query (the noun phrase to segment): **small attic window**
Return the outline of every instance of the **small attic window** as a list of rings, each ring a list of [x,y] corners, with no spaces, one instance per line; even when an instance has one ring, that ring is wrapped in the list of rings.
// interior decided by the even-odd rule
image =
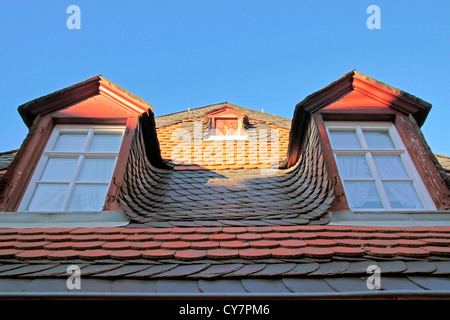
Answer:
[[[354,211],[369,211],[432,210],[436,209],[393,123],[367,123],[363,125],[352,123],[341,122],[339,123],[327,123],[327,130],[336,163],[349,206]]]
[[[210,122],[210,126],[209,133],[207,138],[208,140],[239,139],[247,139],[247,135],[244,126],[244,121],[245,115],[238,112],[230,108],[227,108],[208,114],[207,117]]]
[[[26,191],[18,211],[33,212],[64,212],[101,211],[104,205],[121,145],[124,131],[124,127],[102,126],[69,126],[56,126],[48,142]]]

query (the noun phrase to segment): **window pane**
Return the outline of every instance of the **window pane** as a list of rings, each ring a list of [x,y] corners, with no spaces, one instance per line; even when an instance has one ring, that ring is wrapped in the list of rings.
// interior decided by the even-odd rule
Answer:
[[[81,151],[83,151],[84,146],[86,141],[87,134],[77,133],[61,133],[58,138],[53,148],[53,151],[74,152]]]
[[[373,156],[374,161],[381,179],[409,179],[408,173],[407,173],[400,157],[401,156]]]
[[[355,131],[330,131],[330,137],[331,143],[333,148],[346,149],[350,149],[361,148],[361,146]]]
[[[81,171],[79,176],[78,181],[93,182],[109,182],[111,179],[115,164],[115,159],[85,159],[83,163]]]
[[[364,136],[366,140],[368,147],[368,148],[375,149],[393,149],[395,148],[390,137],[388,132],[386,131],[378,131],[380,132],[372,131],[364,131]]]
[[[68,210],[71,211],[101,211],[105,202],[108,185],[86,185],[78,184],[75,188]]]
[[[375,186],[375,183],[370,181],[363,181],[359,182],[349,181],[344,181],[345,190],[346,194],[349,205],[352,209],[364,209],[383,208],[382,204]]]
[[[28,208],[29,211],[61,211],[64,199],[68,188],[68,184],[38,184]]]
[[[338,167],[341,175],[343,179],[365,179],[372,178],[365,156],[337,156],[338,163]]]
[[[122,138],[122,134],[112,134],[100,133],[96,133],[93,137],[91,144],[88,151],[91,152],[118,152],[121,144]]]
[[[69,182],[73,177],[77,161],[77,158],[50,158],[47,162],[45,169],[41,177],[40,181],[66,182]]]
[[[411,182],[406,181],[397,181],[395,182],[383,182],[383,184],[392,207],[392,208],[397,209],[403,208],[406,209],[420,209],[424,207],[418,197],[417,193]]]

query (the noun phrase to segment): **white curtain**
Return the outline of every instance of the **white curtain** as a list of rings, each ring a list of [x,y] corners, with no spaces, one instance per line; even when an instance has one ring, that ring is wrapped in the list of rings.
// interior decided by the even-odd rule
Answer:
[[[409,209],[419,209],[424,208],[411,182],[407,181],[391,181],[389,182],[383,182],[384,187],[390,201],[392,208],[397,209],[402,209],[400,208]]]
[[[47,162],[45,169],[39,181],[60,182],[68,182],[72,180],[77,162],[77,158],[50,158]]]
[[[361,148],[361,146],[355,131],[330,131],[331,145],[332,143],[333,148],[346,149],[357,149]]]
[[[341,177],[344,179],[368,179],[372,178],[367,162],[364,156],[338,156],[338,166],[341,173]]]
[[[367,209],[378,208],[382,208],[382,204],[375,186],[375,183],[371,181],[345,181],[344,184],[348,202],[350,207],[354,209],[359,209],[363,208]]]
[[[366,131],[363,133],[369,148],[376,149],[392,149],[395,147],[394,146],[388,132],[374,132]]]
[[[110,182],[115,165],[115,159],[85,159],[83,163],[81,171],[77,181],[92,182]]]
[[[399,156],[373,156],[374,161],[381,179],[410,179]]]
[[[81,184],[76,186],[69,206],[69,211],[97,211],[101,210],[105,201],[106,197],[107,189],[107,185],[83,185]]]
[[[120,134],[102,134],[98,133],[100,134],[94,134],[92,141],[89,147],[89,152],[117,152],[119,151],[122,139],[122,135]]]
[[[58,211],[62,210],[62,205],[68,188],[68,184],[38,184],[28,208],[28,210],[33,211]]]
[[[60,134],[53,148],[53,151],[71,152],[75,152],[82,151],[85,145],[87,136],[86,134],[77,134],[67,133],[64,133]]]

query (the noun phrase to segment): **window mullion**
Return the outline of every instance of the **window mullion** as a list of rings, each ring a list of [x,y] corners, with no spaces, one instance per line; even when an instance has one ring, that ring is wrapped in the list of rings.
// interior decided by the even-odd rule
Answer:
[[[371,153],[367,151],[366,158],[367,162],[370,170],[374,179],[375,179],[375,184],[382,203],[384,208],[389,210],[392,209],[390,202],[387,195],[385,191],[380,177],[377,170]]]
[[[362,150],[363,149],[368,149],[368,146],[365,140],[363,132],[361,128],[361,126],[357,126],[356,129],[356,134],[360,142]]]
[[[63,211],[67,211],[68,207],[74,191],[76,185],[75,181],[76,182],[81,171],[81,168],[85,159],[85,155],[80,155],[78,159],[74,175],[72,179],[69,184],[68,191],[64,200],[63,205],[64,203]]]
[[[94,129],[92,128],[90,128],[87,135],[87,140],[83,151],[86,152],[87,152],[90,145],[92,141],[94,133]]]

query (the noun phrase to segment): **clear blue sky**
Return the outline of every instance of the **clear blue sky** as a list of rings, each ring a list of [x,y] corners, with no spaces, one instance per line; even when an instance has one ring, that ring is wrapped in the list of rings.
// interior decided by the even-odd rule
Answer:
[[[325,86],[353,69],[417,96],[434,105],[422,130],[433,152],[450,156],[449,110],[450,40],[450,1],[382,1],[378,0],[330,1],[253,1],[249,0],[205,1],[87,1],[83,0],[23,1],[0,0],[0,67],[1,83],[0,152],[14,149],[20,146],[28,131],[17,111],[18,105],[100,74],[152,104],[156,115],[164,114],[226,101],[245,107],[292,118],[295,105],[307,96]],[[374,4],[381,8],[381,30],[370,30],[366,27],[367,7]],[[73,3],[81,8],[81,30],[68,30],[66,8]]]

